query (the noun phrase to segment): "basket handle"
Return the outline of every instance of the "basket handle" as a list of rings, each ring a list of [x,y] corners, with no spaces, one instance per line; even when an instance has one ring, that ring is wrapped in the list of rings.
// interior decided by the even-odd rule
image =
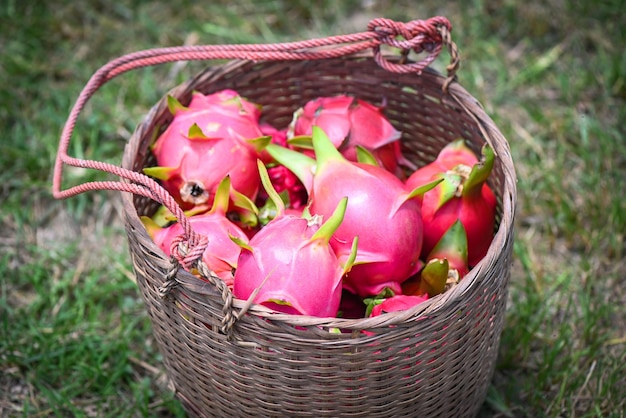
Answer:
[[[312,60],[336,58],[356,53],[371,48],[374,53],[374,58],[381,67],[391,72],[402,73],[419,73],[437,58],[444,44],[450,52],[451,61],[447,68],[448,76],[444,89],[455,77],[459,62],[457,49],[450,36],[451,24],[445,17],[436,16],[426,20],[415,20],[403,23],[384,18],[377,18],[369,22],[367,31],[348,35],[341,35],[296,42],[268,44],[186,46],[150,49],[128,54],[111,61],[95,72],[80,93],[63,127],[54,166],[52,192],[55,199],[63,199],[89,191],[108,190],[127,192],[147,197],[167,207],[178,219],[183,229],[186,250],[179,251],[180,240],[175,240],[172,246],[172,255],[187,271],[200,260],[209,239],[195,232],[183,211],[170,194],[156,181],[146,175],[103,162],[74,158],[68,154],[69,145],[78,117],[88,101],[102,85],[125,72],[139,68],[177,61],[188,61],[226,59],[259,60]],[[63,169],[65,165],[96,170],[115,175],[127,181],[93,181],[63,189]],[[413,63],[394,63],[386,60],[380,50],[382,44],[401,49],[406,56],[411,51],[429,53],[423,60]]]

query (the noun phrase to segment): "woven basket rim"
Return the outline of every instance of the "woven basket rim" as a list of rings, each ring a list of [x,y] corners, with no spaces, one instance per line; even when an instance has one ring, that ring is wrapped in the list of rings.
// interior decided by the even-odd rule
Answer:
[[[382,314],[372,318],[346,318],[320,317],[280,313],[258,304],[249,304],[245,301],[232,297],[232,307],[239,311],[248,305],[246,313],[275,321],[279,321],[298,327],[309,327],[338,328],[354,330],[377,329],[404,323],[437,314],[441,307],[460,301],[465,293],[479,281],[482,271],[498,261],[500,247],[505,241],[508,234],[512,233],[517,194],[515,170],[506,139],[480,104],[458,81],[454,80],[448,85],[446,94],[472,114],[486,142],[490,142],[502,164],[504,174],[502,200],[502,215],[488,251],[484,258],[453,288],[407,310]],[[269,65],[278,64],[295,65],[308,61],[264,61],[232,60],[222,64],[209,66],[191,78],[171,89],[154,105],[138,125],[131,141],[145,129],[149,129],[151,120],[166,107],[166,98],[168,94],[175,95],[192,88],[198,79],[210,72],[214,77],[251,65]],[[208,294],[219,295],[218,289],[214,285],[200,280],[195,276],[179,267],[179,271],[176,279],[181,287]],[[123,193],[123,203],[127,215],[139,218],[131,195]],[[427,67],[422,71],[426,76],[435,78],[443,85],[447,78],[435,69]],[[338,58],[329,58],[329,60],[361,60],[373,57],[371,51]],[[169,263],[169,259],[152,240],[147,240],[152,253],[162,255],[164,263]],[[388,56],[387,59],[398,60],[398,56]],[[147,231],[135,232],[147,235]],[[337,334],[340,339],[342,334]]]

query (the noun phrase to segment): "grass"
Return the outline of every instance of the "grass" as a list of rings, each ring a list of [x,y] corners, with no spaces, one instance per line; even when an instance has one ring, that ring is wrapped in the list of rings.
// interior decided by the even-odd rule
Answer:
[[[34,5],[8,0],[0,5],[0,128],[3,136],[0,158],[0,416],[184,416],[184,412],[168,388],[150,326],[132,276],[120,214],[118,195],[94,192],[61,202],[50,198],[50,179],[59,133],[71,105],[89,76],[107,61],[130,51],[184,43],[271,42],[363,30],[369,17],[387,16],[401,21],[441,14],[450,18],[463,57],[459,81],[485,106],[511,144],[519,179],[515,253],[507,315],[496,372],[481,417],[624,417],[626,408],[626,266],[624,262],[626,134],[622,121],[626,119],[626,66],[623,0],[606,0],[590,5],[572,0],[511,2],[506,0],[459,2],[357,1],[335,2],[243,1],[234,6],[219,1],[201,5],[196,2],[98,1]],[[132,72],[101,89],[80,120],[75,140],[81,143],[72,154],[118,163],[126,140],[142,116],[166,90],[197,71],[203,64],[191,63],[181,68],[171,65]],[[66,175],[70,183],[101,177],[95,174],[71,169]]]

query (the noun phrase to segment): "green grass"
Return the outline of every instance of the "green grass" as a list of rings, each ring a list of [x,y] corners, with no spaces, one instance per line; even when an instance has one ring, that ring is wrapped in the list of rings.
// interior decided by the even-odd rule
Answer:
[[[3,136],[0,155],[0,416],[184,416],[183,410],[168,389],[147,315],[134,283],[120,216],[119,196],[113,193],[92,193],[60,202],[50,197],[50,178],[59,134],[71,105],[89,76],[107,61],[125,53],[152,47],[194,43],[272,42],[364,30],[369,17],[385,16],[402,21],[442,14],[451,20],[463,60],[459,82],[480,100],[510,142],[519,178],[515,253],[509,301],[497,368],[481,417],[624,417],[626,408],[626,267],[625,258],[626,206],[624,195],[626,172],[626,66],[623,0],[591,2],[530,0],[526,1],[417,2],[382,0],[369,2],[243,1],[227,7],[228,2],[148,2],[139,0],[43,3],[36,6],[11,0],[0,3],[0,130]],[[181,68],[171,65],[131,72],[103,88],[86,109],[76,131],[73,155],[118,163],[129,134],[151,105],[169,89],[202,68],[203,63],[191,63]],[[72,183],[103,177],[79,170],[67,170],[67,182]]]
[[[3,369],[2,385],[22,409],[4,412],[27,416],[45,415],[70,416],[93,413],[99,416],[130,416],[165,411],[181,414],[177,404],[167,392],[163,400],[153,406],[151,399],[154,395],[153,385],[140,367],[147,355],[154,362],[155,352],[152,340],[143,338],[149,333],[149,325],[142,311],[143,305],[132,295],[134,284],[128,280],[120,280],[120,269],[106,267],[82,269],[86,262],[84,257],[76,259],[77,248],[69,246],[61,251],[42,251],[36,248],[27,248],[26,253],[33,257],[32,262],[15,268],[12,280],[12,303],[8,303],[2,323],[3,342]],[[9,268],[6,258],[1,265],[4,272]],[[113,254],[108,254],[106,262],[113,264]],[[27,307],[15,306],[16,302],[27,303]],[[77,268],[69,264],[76,260]]]

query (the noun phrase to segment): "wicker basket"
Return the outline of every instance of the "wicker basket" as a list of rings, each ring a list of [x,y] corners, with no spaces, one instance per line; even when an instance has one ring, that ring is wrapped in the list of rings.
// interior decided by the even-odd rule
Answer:
[[[358,53],[317,60],[236,60],[206,70],[169,92],[185,105],[195,90],[206,94],[229,87],[252,101],[263,104],[263,119],[281,129],[289,123],[294,109],[319,96],[349,94],[376,104],[385,103],[385,114],[397,130],[403,131],[402,144],[406,156],[419,166],[433,160],[444,144],[463,136],[476,152],[488,141],[498,155],[490,183],[498,198],[497,230],[487,255],[455,288],[412,309],[366,319],[315,318],[282,314],[237,299],[207,271],[201,269],[208,281],[199,280],[163,254],[147,234],[138,216],[153,214],[163,196],[154,191],[123,195],[124,213],[131,254],[137,278],[169,376],[188,413],[194,416],[353,416],[435,416],[448,417],[475,416],[485,398],[495,364],[504,316],[511,261],[516,193],[514,168],[507,142],[477,101],[456,82],[430,69],[402,74],[384,69],[368,54]],[[137,128],[124,153],[122,167],[135,173],[155,163],[148,148],[152,139],[172,120],[164,97]]]

